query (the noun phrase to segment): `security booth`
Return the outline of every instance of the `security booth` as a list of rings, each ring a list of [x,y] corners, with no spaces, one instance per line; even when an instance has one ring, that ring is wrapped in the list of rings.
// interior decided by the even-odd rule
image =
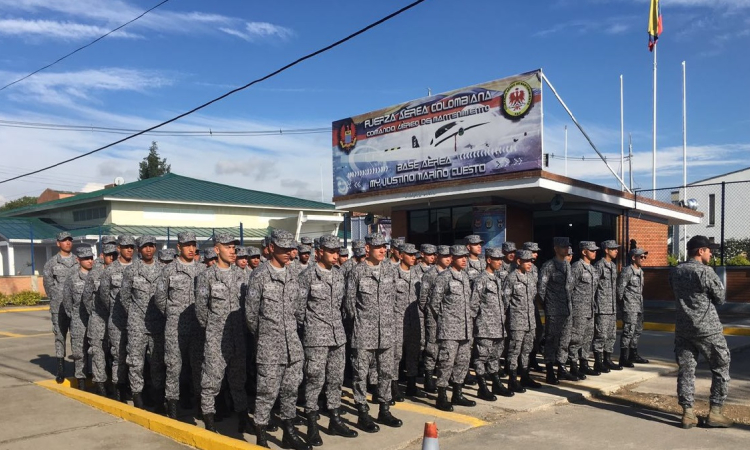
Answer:
[[[667,265],[669,225],[700,223],[702,214],[687,208],[634,195],[623,185],[622,191],[562,176],[543,169],[543,83],[549,81],[539,70],[519,75],[427,97],[334,122],[332,148],[334,202],[337,209],[370,213],[391,218],[392,236],[404,236],[410,243],[461,244],[467,234],[480,234],[488,246],[498,246],[504,241],[540,243],[542,260],[552,257],[553,236],[568,236],[576,247],[581,240],[601,241],[612,238],[650,249],[649,265]],[[603,164],[621,181],[608,164]]]

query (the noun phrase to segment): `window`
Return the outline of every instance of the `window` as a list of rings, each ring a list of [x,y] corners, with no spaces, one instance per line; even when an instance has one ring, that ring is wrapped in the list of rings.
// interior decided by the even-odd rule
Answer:
[[[711,226],[715,226],[715,213],[716,209],[715,200],[715,194],[709,194],[709,210],[708,225]]]
[[[74,222],[88,221],[93,220],[102,219],[106,219],[107,215],[107,208],[103,206],[102,207],[92,208],[81,210],[73,211],[73,218]]]
[[[459,207],[450,207],[410,211],[408,213],[408,241],[418,246],[423,243],[430,243],[440,245],[451,245],[459,241],[468,235],[473,233],[472,223],[473,217],[473,208],[469,205]]]

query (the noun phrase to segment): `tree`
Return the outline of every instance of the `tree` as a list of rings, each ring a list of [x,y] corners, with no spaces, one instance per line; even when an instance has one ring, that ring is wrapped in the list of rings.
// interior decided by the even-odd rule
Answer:
[[[26,196],[13,200],[7,202],[0,207],[0,212],[8,211],[14,209],[32,205],[36,205],[38,197]]]
[[[163,159],[159,158],[157,141],[153,141],[150,147],[148,156],[139,163],[139,180],[142,180],[150,178],[158,177],[171,172],[171,165],[168,166],[166,158]]]

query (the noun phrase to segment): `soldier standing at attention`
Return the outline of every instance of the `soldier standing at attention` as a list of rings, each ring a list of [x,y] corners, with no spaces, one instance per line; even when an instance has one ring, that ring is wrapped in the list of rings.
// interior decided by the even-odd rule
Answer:
[[[599,276],[596,268],[592,263],[596,256],[596,251],[600,248],[592,241],[580,241],[579,246],[582,257],[571,265],[572,281],[572,292],[571,296],[572,312],[571,337],[569,344],[568,357],[570,361],[571,374],[581,380],[586,379],[587,375],[599,376],[600,372],[590,368],[588,364],[588,357],[594,334],[594,300]]]
[[[300,244],[297,247],[299,259],[291,263],[291,267],[292,267],[297,277],[300,273],[308,268],[310,264],[312,249],[309,245]]]
[[[85,390],[86,376],[84,372],[86,359],[88,352],[85,338],[89,315],[82,301],[85,283],[94,263],[94,256],[90,247],[84,246],[75,249],[76,259],[80,269],[68,275],[63,286],[63,293],[62,304],[67,316],[71,318],[71,347],[72,357],[75,363],[75,375],[78,389]]]
[[[183,387],[184,406],[189,406],[190,392],[197,396],[200,391],[201,366],[204,340],[195,312],[195,280],[201,270],[201,265],[193,260],[196,249],[196,238],[193,232],[180,232],[177,247],[179,254],[178,259],[172,264],[164,268],[156,290],[155,301],[158,308],[166,316],[165,337],[166,387],[165,394],[168,417],[177,419],[177,403],[181,396],[180,376],[184,362],[189,363],[192,377],[192,390],[187,386]]]
[[[622,317],[623,323],[620,346],[621,347],[620,362],[621,367],[634,367],[634,363],[644,364],[650,362],[638,354],[638,342],[643,330],[643,281],[644,275],[641,267],[647,256],[648,252],[641,248],[634,248],[629,253],[633,263],[622,270],[618,279],[617,293],[618,302],[622,309]]]
[[[678,402],[684,408],[681,423],[683,428],[687,429],[699,424],[693,409],[695,386],[695,371],[700,353],[707,360],[712,374],[712,381],[710,391],[710,409],[706,424],[710,427],[730,427],[734,422],[723,414],[723,405],[728,394],[730,354],[716,307],[725,303],[725,290],[719,278],[712,268],[707,265],[712,257],[712,251],[718,247],[703,236],[699,235],[691,238],[687,244],[689,260],[671,269],[669,277],[669,283],[673,291],[676,302],[675,353],[679,367],[677,381]]]
[[[408,374],[408,395],[423,398],[424,394],[416,386],[420,350],[421,326],[418,311],[418,299],[420,284],[420,274],[415,267],[417,249],[413,244],[403,243],[400,249],[401,261],[397,270],[396,283],[396,309],[394,355],[394,370],[391,389],[393,399],[400,402],[404,401],[404,395],[398,384],[400,363],[403,357]]]
[[[340,250],[338,259],[335,265],[340,268],[349,258],[349,250],[346,248],[341,248]]]
[[[540,270],[538,284],[538,292],[545,309],[545,343],[546,381],[550,384],[559,384],[558,378],[571,381],[576,381],[577,377],[572,376],[565,367],[567,361],[571,327],[571,303],[570,299],[572,284],[570,264],[568,260],[569,246],[569,237],[554,237],[554,243],[555,257],[543,264]],[[554,370],[555,363],[557,367],[557,376]]]
[[[504,272],[509,273],[516,269],[512,267],[516,261],[516,256],[515,254],[517,250],[515,243],[510,241],[502,243],[503,262],[501,270]]]
[[[541,321],[541,316],[539,310],[541,305],[538,301],[540,296],[536,295],[534,301],[535,327],[535,334],[534,345],[531,353],[529,357],[529,369],[539,372],[544,372],[544,370],[538,363],[537,358],[544,336],[544,327]],[[535,262],[538,258],[538,253],[540,249],[537,242],[525,242],[522,249],[530,251]],[[534,262],[531,266],[531,277],[538,282],[538,269]]]
[[[435,393],[437,389],[433,375],[436,367],[436,363],[438,355],[437,332],[437,317],[428,306],[429,305],[436,278],[441,272],[450,267],[452,260],[449,246],[442,245],[437,247],[437,253],[436,264],[422,276],[419,303],[419,307],[423,312],[425,319],[425,353],[424,357],[425,373],[425,378],[424,387],[426,392]]]
[[[415,266],[418,271],[420,278],[428,271],[433,267],[436,261],[437,257],[437,246],[430,244],[422,244],[420,247],[420,252],[422,255],[422,260]]]
[[[491,402],[497,400],[495,393],[508,397],[514,394],[502,385],[499,375],[499,356],[502,351],[497,348],[503,346],[503,340],[506,336],[505,326],[507,305],[504,301],[502,283],[495,275],[502,265],[502,259],[503,255],[499,248],[485,248],[486,268],[474,281],[471,304],[478,307],[474,324],[474,333],[476,349],[474,363],[479,386],[477,397]],[[487,377],[493,381],[492,392],[487,387]]]
[[[595,298],[595,330],[593,343],[595,358],[595,365],[594,369],[607,374],[611,370],[622,370],[622,367],[612,361],[611,356],[613,352],[617,334],[617,322],[616,318],[617,306],[617,266],[616,261],[619,251],[619,246],[615,240],[602,241],[601,247],[604,251],[604,256],[594,264],[598,271],[599,278]]]
[[[405,243],[405,237],[397,237],[399,238],[392,239],[390,245],[390,261],[394,266],[398,266],[401,260],[400,251],[401,246]]]
[[[334,268],[339,256],[339,241],[336,236],[329,235],[320,237],[319,250],[315,264],[301,274],[299,279],[300,289],[300,299],[303,304],[303,344],[305,356],[304,369],[306,383],[305,390],[305,411],[308,427],[307,442],[315,447],[323,444],[317,424],[318,398],[325,384],[326,390],[327,407],[330,412],[329,430],[332,434],[352,438],[358,434],[346,426],[340,418],[341,390],[343,383],[346,335],[342,323],[341,309],[345,292],[344,281],[340,270]]]
[[[57,236],[57,245],[59,252],[45,264],[43,271],[43,284],[50,301],[50,310],[55,340],[55,350],[57,361],[57,369],[56,382],[61,384],[64,380],[64,359],[66,355],[66,341],[70,323],[70,318],[65,311],[62,304],[62,289],[66,278],[77,269],[76,259],[71,253],[73,245],[72,236],[67,232],[60,232]]]
[[[508,309],[510,342],[508,351],[509,371],[509,386],[512,391],[521,393],[525,392],[525,387],[538,388],[542,386],[530,377],[529,356],[532,350],[535,336],[535,322],[534,317],[536,290],[536,279],[532,271],[533,263],[533,256],[531,251],[527,250],[514,251],[516,260],[513,265],[514,269],[506,278],[504,288],[504,296],[509,305]],[[519,370],[521,374],[521,382],[516,381]]]
[[[109,312],[107,327],[108,336],[111,348],[112,360],[111,374],[112,378],[112,383],[115,387],[115,399],[122,402],[126,402],[128,368],[126,363],[127,351],[127,331],[128,313],[126,307],[121,300],[121,291],[124,273],[132,264],[132,259],[135,249],[135,239],[128,235],[119,235],[118,240],[118,249],[119,257],[109,266],[105,270],[100,282],[98,299]]]
[[[468,251],[468,255],[466,267],[466,273],[472,281],[485,270],[485,262],[479,258],[482,252],[482,246],[484,242],[479,235],[470,235],[465,237],[466,242],[466,247]]]
[[[247,246],[248,258],[248,268],[251,272],[256,269],[260,265],[261,261],[261,251],[259,248],[252,246]]]
[[[158,260],[159,264],[163,267],[170,263],[174,261],[174,253],[173,249],[159,249],[158,252]]]
[[[164,356],[164,336],[165,318],[154,302],[158,278],[161,274],[161,266],[154,260],[156,239],[152,236],[144,235],[136,240],[140,257],[124,272],[121,293],[121,301],[128,312],[127,325],[127,356],[126,361],[129,367],[129,376],[133,399],[133,405],[138,408],[143,408],[142,392],[144,388],[144,363],[148,352],[154,393],[153,398],[157,399],[157,412],[164,412],[164,379],[165,375]]]
[[[466,245],[452,245],[451,249],[452,261],[450,268],[444,271],[437,277],[429,306],[437,318],[437,338],[439,349],[437,364],[437,385],[438,395],[436,407],[445,411],[453,411],[452,405],[474,407],[476,402],[466,399],[462,393],[463,383],[468,372],[471,355],[473,320],[477,308],[471,304],[471,282],[466,270],[469,251]],[[451,402],[447,398],[447,388],[450,381],[453,388]]]
[[[297,276],[287,264],[295,245],[293,234],[283,230],[274,230],[271,237],[269,260],[255,270],[248,284],[246,302],[246,323],[256,343],[257,393],[255,407],[255,431],[258,445],[267,447],[267,430],[273,405],[278,397],[280,402],[280,416],[283,422],[283,445],[299,450],[311,448],[298,435],[294,425],[298,392],[302,379],[304,360],[304,353],[297,329],[304,319],[304,305],[300,298],[300,287]]]
[[[378,376],[377,394],[380,403],[378,418],[379,423],[393,427],[401,427],[402,421],[394,417],[390,412],[391,390],[391,381],[394,373],[395,291],[395,268],[391,262],[385,261],[386,251],[386,243],[382,234],[372,233],[366,236],[366,247],[367,259],[357,265],[352,271],[348,280],[345,301],[345,310],[348,317],[353,319],[352,346],[353,383],[354,399],[358,413],[358,427],[369,434],[380,430],[370,416],[366,396],[367,379],[371,361],[375,359]]]
[[[202,262],[204,263],[206,267],[210,267],[214,265],[216,262],[218,258],[217,253],[215,249],[215,247],[210,247],[204,251],[204,257]]]
[[[243,280],[247,279],[252,271],[249,267],[249,256],[247,248],[239,245],[235,248],[236,254],[235,265],[241,270]]]
[[[107,393],[105,385],[107,381],[107,356],[110,352],[107,334],[107,323],[109,316],[109,310],[105,303],[98,300],[98,293],[101,279],[106,267],[110,266],[118,257],[116,244],[107,243],[102,246],[103,257],[101,265],[95,265],[88,275],[84,286],[83,301],[89,315],[89,320],[87,330],[87,336],[91,360],[94,388],[96,394],[106,397]]]

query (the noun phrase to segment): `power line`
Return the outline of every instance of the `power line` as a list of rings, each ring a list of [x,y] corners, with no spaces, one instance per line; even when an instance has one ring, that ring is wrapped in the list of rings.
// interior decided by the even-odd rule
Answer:
[[[42,172],[90,155],[114,146],[164,126],[196,112],[208,106],[234,94],[275,76],[298,64],[334,48],[354,38],[420,4],[426,0],[416,0],[408,5],[333,43],[323,48],[299,58],[298,59],[263,77],[255,80],[240,87],[232,90],[201,105],[161,123],[119,140],[77,156],[40,169],[0,181],[0,184],[6,183],[27,176]]]
[[[163,1],[149,9],[133,19],[108,32],[89,43],[61,57],[55,61],[40,68],[0,88],[1,91],[34,75],[60,62],[78,52],[92,45],[113,33],[136,21],[155,9],[171,0],[163,0]]]

